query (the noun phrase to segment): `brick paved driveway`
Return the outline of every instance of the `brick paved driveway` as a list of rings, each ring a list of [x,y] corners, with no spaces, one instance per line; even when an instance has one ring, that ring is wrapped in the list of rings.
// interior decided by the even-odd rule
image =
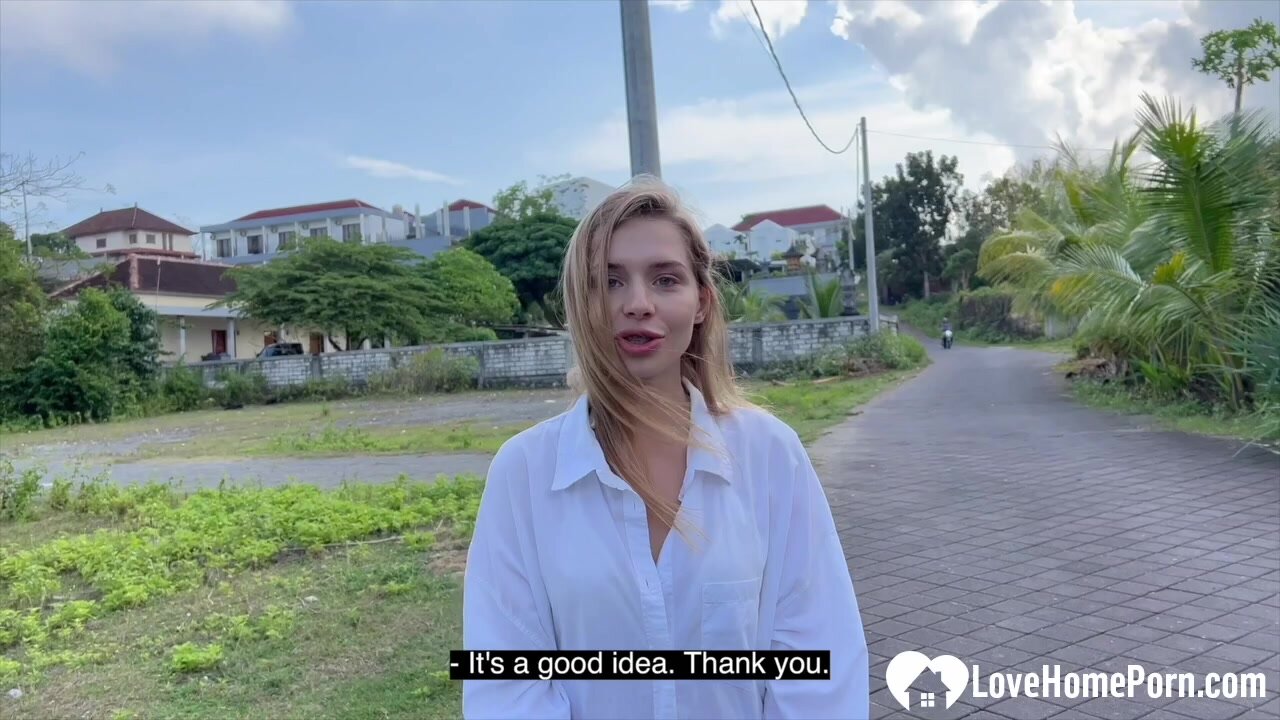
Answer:
[[[872,656],[872,709],[874,718],[1031,718],[1178,719],[1280,718],[1280,457],[1238,444],[1151,429],[1137,421],[1086,409],[1067,398],[1052,355],[1015,349],[959,347],[933,350],[934,364],[919,377],[883,397],[814,445],[812,453],[831,500],[857,588]],[[985,687],[991,672],[1038,672],[1042,664],[1061,665],[1061,672],[1124,672],[1133,663],[1148,671],[1190,672],[1202,683],[1207,672],[1265,672],[1267,699],[1151,698],[1140,688],[1134,698],[977,698],[969,687],[950,709],[943,707],[943,685],[927,670],[913,686],[910,715],[890,695],[883,679],[888,660],[903,650],[955,655],[968,665],[979,664]],[[917,691],[938,691],[936,708],[918,708]]]

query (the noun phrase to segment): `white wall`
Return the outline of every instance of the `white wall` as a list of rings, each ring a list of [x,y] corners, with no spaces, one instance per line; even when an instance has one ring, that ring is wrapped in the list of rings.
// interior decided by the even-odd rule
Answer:
[[[762,261],[768,261],[776,253],[783,253],[787,251],[798,236],[794,230],[781,226],[769,219],[756,225],[750,232],[750,249],[758,254],[757,258]]]
[[[80,249],[89,254],[99,253],[109,250],[121,250],[129,248],[127,233],[120,231],[113,232],[93,235],[76,236],[74,240]],[[105,247],[99,248],[96,241],[100,238],[107,238]],[[139,243],[143,243],[143,237],[139,236]]]
[[[580,220],[613,192],[615,188],[599,181],[584,177],[580,177],[551,186],[554,203],[562,213],[569,217]]]
[[[721,224],[716,224],[706,228],[703,232],[705,238],[714,253],[723,256],[727,256],[731,253],[735,253],[737,257],[743,258],[747,256],[748,248],[745,242],[739,243],[737,239],[739,233]]]

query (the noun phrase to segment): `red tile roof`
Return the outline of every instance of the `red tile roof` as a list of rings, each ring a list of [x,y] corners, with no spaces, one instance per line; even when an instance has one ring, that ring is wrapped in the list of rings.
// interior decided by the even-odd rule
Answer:
[[[135,206],[130,208],[102,212],[65,229],[61,233],[70,238],[107,233],[116,231],[137,230],[173,233],[183,235],[195,235],[195,231],[189,230]]]
[[[828,206],[822,205],[783,209],[750,214],[731,229],[742,232],[750,230],[756,225],[766,220],[770,220],[784,227],[838,221],[844,219],[842,215]]]
[[[215,263],[175,259],[164,257],[130,256],[119,260],[109,271],[78,280],[52,293],[55,298],[73,296],[86,287],[104,288],[109,284],[117,284],[136,292],[152,292],[217,297],[222,297],[235,289],[235,283],[223,274],[232,266]]]
[[[484,204],[473,201],[461,199],[454,202],[447,207],[451,211],[457,211],[467,209],[485,209],[496,213],[496,210]]]
[[[363,208],[375,210],[381,210],[375,206],[356,199],[296,206],[264,210],[258,211],[236,219],[234,222],[265,219],[275,217],[342,209],[355,208]]]

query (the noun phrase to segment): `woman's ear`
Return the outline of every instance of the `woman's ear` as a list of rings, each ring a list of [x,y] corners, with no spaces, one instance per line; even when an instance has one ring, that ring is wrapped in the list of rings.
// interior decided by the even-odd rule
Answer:
[[[710,308],[712,299],[712,292],[709,287],[703,286],[699,288],[699,302],[697,311],[695,315],[695,326],[705,321],[708,309]]]

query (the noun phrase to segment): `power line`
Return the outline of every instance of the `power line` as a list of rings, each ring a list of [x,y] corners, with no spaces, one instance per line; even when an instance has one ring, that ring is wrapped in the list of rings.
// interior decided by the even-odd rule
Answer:
[[[1025,144],[979,141],[950,138],[929,137],[910,134],[875,130],[868,130],[867,133],[930,141],[1001,147],[1009,147],[1038,149],[1059,150],[1056,146],[1047,145]],[[1111,152],[1111,148],[1072,148],[1078,150],[1102,152]]]
[[[804,111],[796,95],[776,53],[754,0],[749,0],[770,54],[780,75],[784,82],[794,104],[812,135],[822,147],[832,154],[840,155],[849,150],[857,136],[856,130],[842,149],[834,150],[824,142],[812,125]]]

